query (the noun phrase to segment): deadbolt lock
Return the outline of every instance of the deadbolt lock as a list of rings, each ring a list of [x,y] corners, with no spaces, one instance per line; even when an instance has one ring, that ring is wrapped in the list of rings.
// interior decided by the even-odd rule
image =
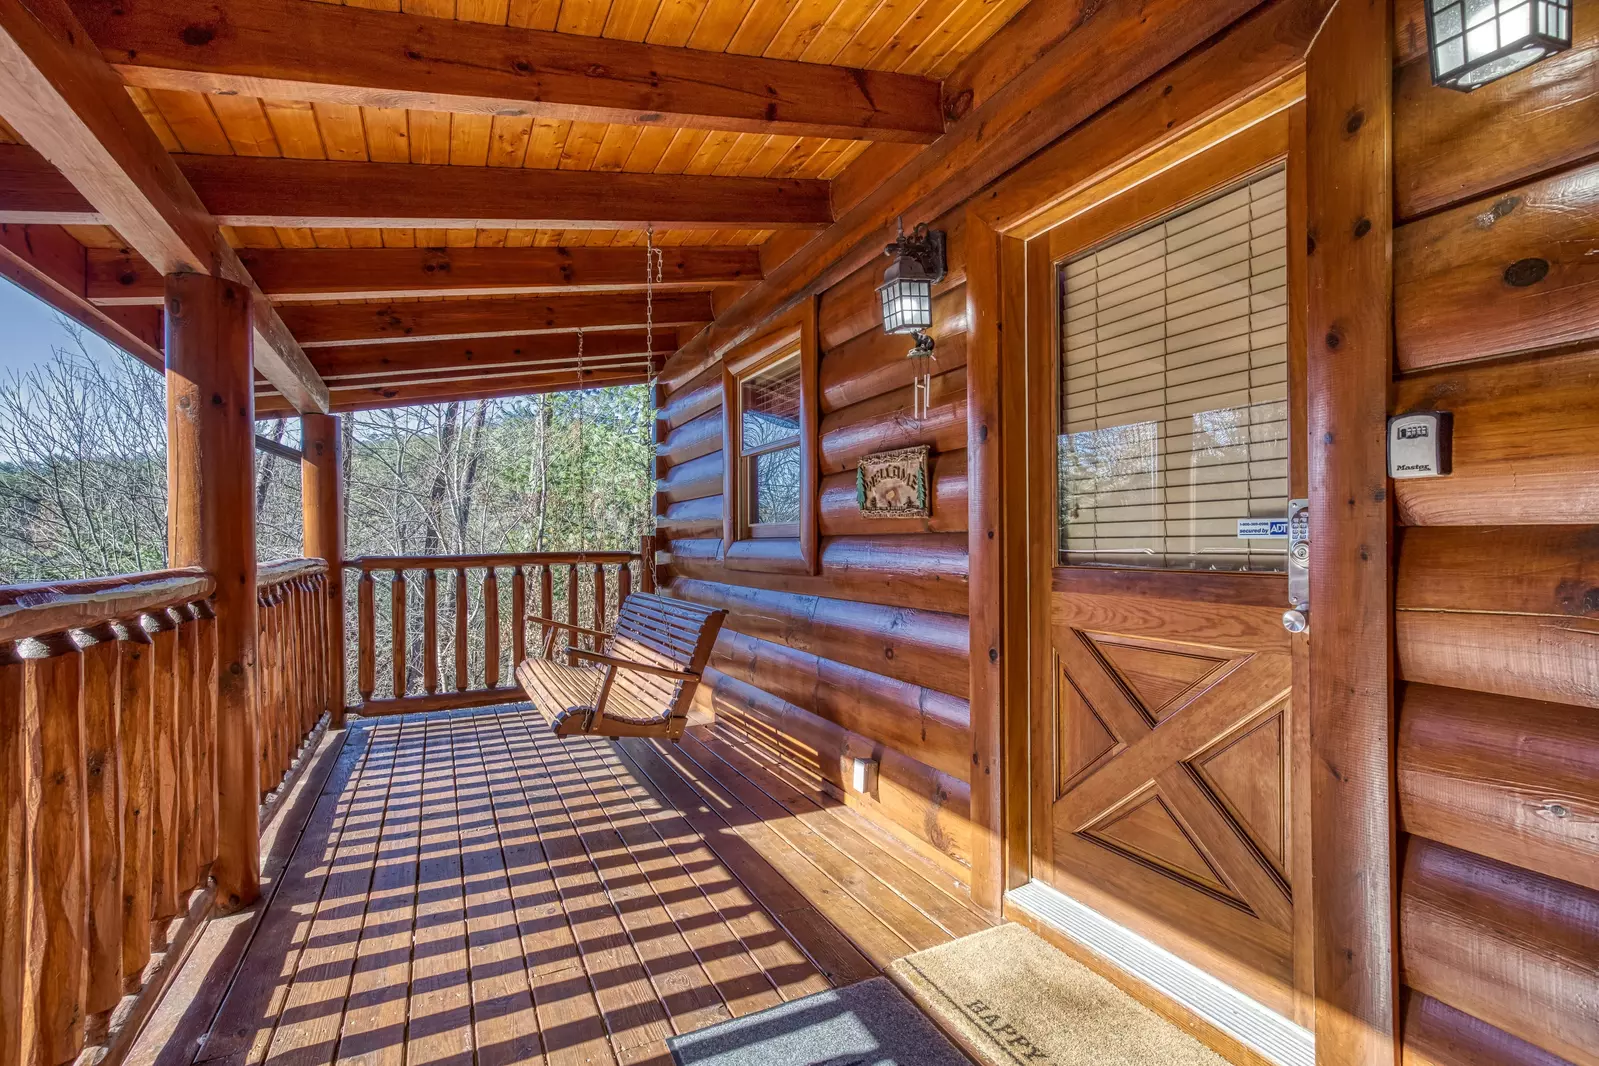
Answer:
[[[1308,499],[1293,499],[1288,502],[1288,595],[1290,610],[1283,615],[1284,626],[1290,633],[1301,633],[1308,629],[1308,615],[1310,607],[1310,512]]]

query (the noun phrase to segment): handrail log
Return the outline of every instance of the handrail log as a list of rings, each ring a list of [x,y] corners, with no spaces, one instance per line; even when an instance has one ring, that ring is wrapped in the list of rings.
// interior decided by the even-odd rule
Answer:
[[[0,587],[0,642],[15,641],[73,629],[79,629],[208,598],[215,592],[216,583],[213,577],[198,567],[75,581],[34,583]]]
[[[259,590],[284,584],[306,576],[326,573],[328,569],[327,561],[317,558],[303,558],[282,560],[261,564],[258,568],[257,584]]]
[[[595,552],[481,554],[475,555],[371,556],[366,556],[345,560],[343,565],[363,571],[405,569],[447,569],[598,563],[603,564],[623,564],[640,558],[639,553],[622,551],[593,551]]]

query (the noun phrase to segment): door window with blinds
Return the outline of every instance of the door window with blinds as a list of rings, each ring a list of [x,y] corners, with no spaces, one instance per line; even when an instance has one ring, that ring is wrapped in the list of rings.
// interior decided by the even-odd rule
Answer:
[[[1285,562],[1286,538],[1253,535],[1274,529],[1252,520],[1284,518],[1288,484],[1286,180],[1281,167],[1072,259],[1059,266],[1061,421],[1058,439],[1059,563],[1206,570],[1282,570]]]

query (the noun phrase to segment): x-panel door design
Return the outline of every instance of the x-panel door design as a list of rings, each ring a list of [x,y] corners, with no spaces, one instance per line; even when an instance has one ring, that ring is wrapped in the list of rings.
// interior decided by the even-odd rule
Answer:
[[[1035,508],[1031,535],[1052,545],[1049,597],[1032,697],[1033,875],[1290,1018],[1309,963],[1304,938],[1304,881],[1303,722],[1296,716],[1305,642],[1283,628],[1287,597],[1285,520],[1290,497],[1303,493],[1303,345],[1293,342],[1294,283],[1287,236],[1292,205],[1289,148],[1298,114],[1285,111],[1129,190],[1108,198],[1028,242],[1029,387],[1054,389],[1055,425],[1029,451],[1051,474],[1031,480],[1036,494],[1046,483],[1055,505]]]

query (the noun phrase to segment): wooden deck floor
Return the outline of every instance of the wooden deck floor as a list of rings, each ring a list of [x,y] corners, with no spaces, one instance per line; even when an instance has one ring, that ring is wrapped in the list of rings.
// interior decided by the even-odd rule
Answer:
[[[130,1063],[294,1066],[549,1063],[669,1063],[666,1038],[874,974],[892,959],[989,924],[930,869],[885,847],[849,811],[827,808],[768,763],[709,728],[693,730],[682,746],[555,740],[530,710],[510,708],[356,722],[318,793],[304,829],[258,915],[235,933],[237,968],[196,956],[206,971],[179,977],[171,996],[191,996],[191,1016],[147,1031]]]

